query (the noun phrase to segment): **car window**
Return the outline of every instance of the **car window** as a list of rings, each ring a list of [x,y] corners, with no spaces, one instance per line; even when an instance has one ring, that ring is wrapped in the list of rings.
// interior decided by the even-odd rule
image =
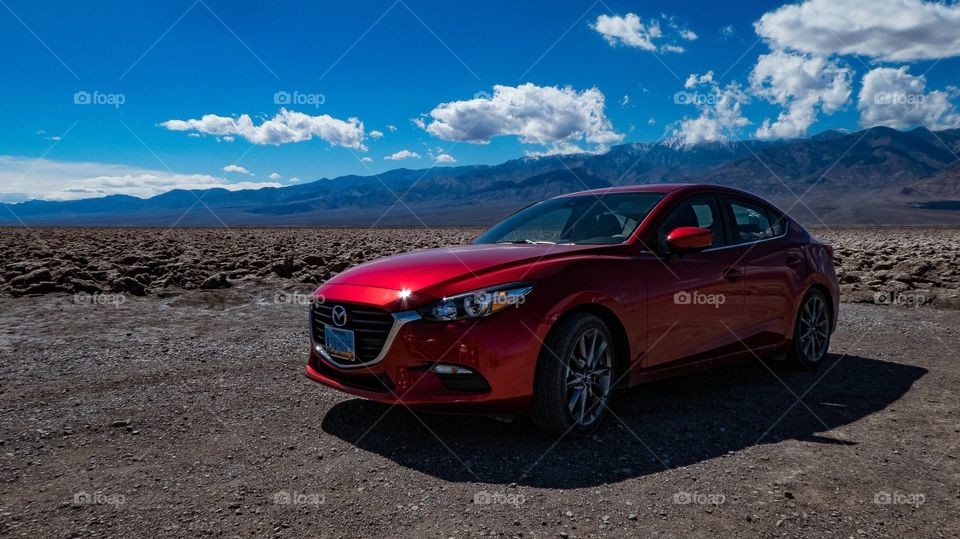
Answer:
[[[783,216],[768,208],[767,210],[767,214],[770,220],[771,226],[773,233],[774,237],[782,235],[785,231],[785,225]]]
[[[731,200],[730,204],[734,218],[736,235],[739,243],[756,241],[771,238],[779,234],[775,233],[765,208],[759,205],[743,201]]]
[[[513,215],[478,237],[474,242],[479,244],[500,243],[549,243],[591,245],[623,243],[628,240],[648,214],[665,197],[664,193],[649,192],[592,194],[554,198],[530,206]]]
[[[724,235],[718,204],[714,196],[698,196],[682,202],[670,213],[661,226],[658,233],[658,237],[662,250],[666,250],[666,236],[674,229],[680,227],[697,227],[710,229],[713,233],[714,239],[711,247],[721,246],[725,244]]]

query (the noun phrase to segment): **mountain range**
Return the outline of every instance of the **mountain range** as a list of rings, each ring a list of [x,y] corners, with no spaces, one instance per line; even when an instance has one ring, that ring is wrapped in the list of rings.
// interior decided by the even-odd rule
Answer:
[[[690,145],[667,142],[620,144],[601,154],[581,154],[518,158],[498,165],[439,167],[417,170],[403,168],[369,176],[352,175],[277,188],[231,191],[223,189],[175,190],[146,199],[122,195],[72,201],[33,201],[0,205],[0,226],[256,226],[487,225],[529,203],[563,193],[617,185],[664,183],[711,183],[729,185],[761,194],[808,225],[960,225],[960,128],[934,132],[921,128],[907,131],[878,127],[856,132],[833,130],[802,139],[773,141],[729,141]]]

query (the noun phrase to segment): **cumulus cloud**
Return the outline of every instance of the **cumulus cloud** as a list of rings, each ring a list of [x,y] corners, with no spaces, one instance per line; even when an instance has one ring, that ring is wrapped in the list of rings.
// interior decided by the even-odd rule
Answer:
[[[281,178],[281,175],[275,172],[272,172],[268,177],[269,179],[276,180]]]
[[[379,139],[383,137],[384,136],[383,132],[377,130],[374,130],[370,131],[369,136],[374,139]]]
[[[393,154],[387,156],[383,159],[392,160],[419,159],[422,157],[418,153],[408,150],[404,149]]]
[[[750,86],[752,94],[784,108],[775,121],[766,118],[754,135],[760,139],[791,138],[803,136],[817,119],[818,111],[831,114],[843,108],[851,97],[851,69],[840,65],[838,61],[819,57],[782,51],[775,51],[761,56],[750,74]]]
[[[397,131],[397,127],[394,125],[388,125],[387,127],[390,132],[393,133]]]
[[[822,56],[855,54],[866,56],[878,61],[910,61],[958,56],[960,52],[957,30],[960,26],[960,4],[919,0],[892,0],[871,2],[860,0],[807,0],[798,4],[789,4],[763,15],[754,25],[757,33],[774,49],[789,49]]]
[[[70,200],[123,194],[146,198],[175,189],[199,189],[222,188],[233,190],[281,186],[275,182],[231,182],[225,178],[203,174],[173,173],[123,165],[88,162],[69,162],[8,156],[0,156],[0,198],[7,203],[31,199],[52,200]]]
[[[263,121],[260,125],[255,125],[249,115],[244,114],[238,117],[225,117],[207,113],[199,119],[180,120],[174,119],[159,124],[170,131],[190,131],[222,137],[239,136],[254,144],[280,144],[305,141],[317,137],[332,145],[361,150],[367,150],[363,143],[365,135],[363,122],[356,118],[350,118],[346,121],[334,118],[325,114],[316,116],[283,109],[271,119]]]
[[[738,84],[732,82],[722,87],[715,81],[712,71],[702,75],[691,74],[684,85],[687,91],[678,93],[676,101],[688,105],[696,106],[700,115],[693,118],[685,117],[672,130],[672,136],[675,142],[688,145],[706,142],[724,141],[736,136],[739,130],[750,123],[742,114],[741,109],[742,104],[748,103],[750,98]]]
[[[600,145],[621,141],[624,136],[615,132],[604,112],[605,97],[596,87],[579,92],[569,87],[543,87],[528,83],[516,87],[496,85],[492,96],[482,96],[471,99],[440,104],[429,113],[429,123],[422,121],[418,124],[432,135],[444,140],[484,144],[498,136],[518,136],[523,143],[546,145],[573,144],[579,141]]]
[[[228,165],[222,168],[226,172],[238,173],[245,174],[253,174],[249,170],[242,166],[236,165]]]
[[[674,52],[679,53],[684,52],[684,48],[674,43],[667,43],[658,45],[655,41],[666,39],[664,31],[659,20],[655,18],[650,19],[646,22],[634,13],[628,13],[624,16],[614,15],[601,15],[590,25],[592,29],[600,33],[611,46],[623,45],[649,51]],[[679,25],[675,18],[664,16],[671,33],[684,40],[692,41],[698,39],[696,33]]]
[[[435,156],[436,163],[455,163],[456,159],[451,155],[444,153],[442,153]]]
[[[960,127],[960,114],[949,98],[957,96],[940,90],[926,91],[926,78],[921,75],[915,76],[908,73],[908,68],[904,66],[899,68],[875,68],[864,75],[861,90],[859,94],[857,107],[861,114],[859,122],[862,127],[883,126],[901,129],[916,126],[923,126],[935,130],[955,128]]]

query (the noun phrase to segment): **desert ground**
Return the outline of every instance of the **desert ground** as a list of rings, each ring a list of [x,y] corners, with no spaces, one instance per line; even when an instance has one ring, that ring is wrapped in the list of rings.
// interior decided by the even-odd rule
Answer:
[[[394,253],[468,241],[477,229],[31,229],[0,230],[0,536],[23,537],[569,537],[960,537],[960,301],[960,229],[821,229],[814,232],[835,246],[843,291],[840,323],[824,366],[813,372],[792,371],[774,363],[752,362],[635,388],[621,395],[606,426],[589,439],[553,441],[537,433],[528,421],[420,414],[355,399],[312,383],[302,375],[307,351],[306,298],[317,284],[355,263]]]

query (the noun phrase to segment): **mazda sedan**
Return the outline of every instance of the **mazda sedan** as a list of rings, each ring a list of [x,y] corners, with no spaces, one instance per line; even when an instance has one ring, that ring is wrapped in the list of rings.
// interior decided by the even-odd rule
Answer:
[[[736,189],[703,185],[647,185],[594,190],[556,197],[524,208],[465,245],[396,255],[359,265],[334,277],[317,289],[310,313],[311,348],[306,374],[311,379],[347,393],[377,401],[437,411],[510,415],[527,412],[539,428],[553,435],[583,435],[595,429],[604,418],[617,389],[743,359],[776,358],[802,368],[816,368],[824,358],[837,320],[839,294],[831,247],[814,238],[794,220],[763,199]]]

